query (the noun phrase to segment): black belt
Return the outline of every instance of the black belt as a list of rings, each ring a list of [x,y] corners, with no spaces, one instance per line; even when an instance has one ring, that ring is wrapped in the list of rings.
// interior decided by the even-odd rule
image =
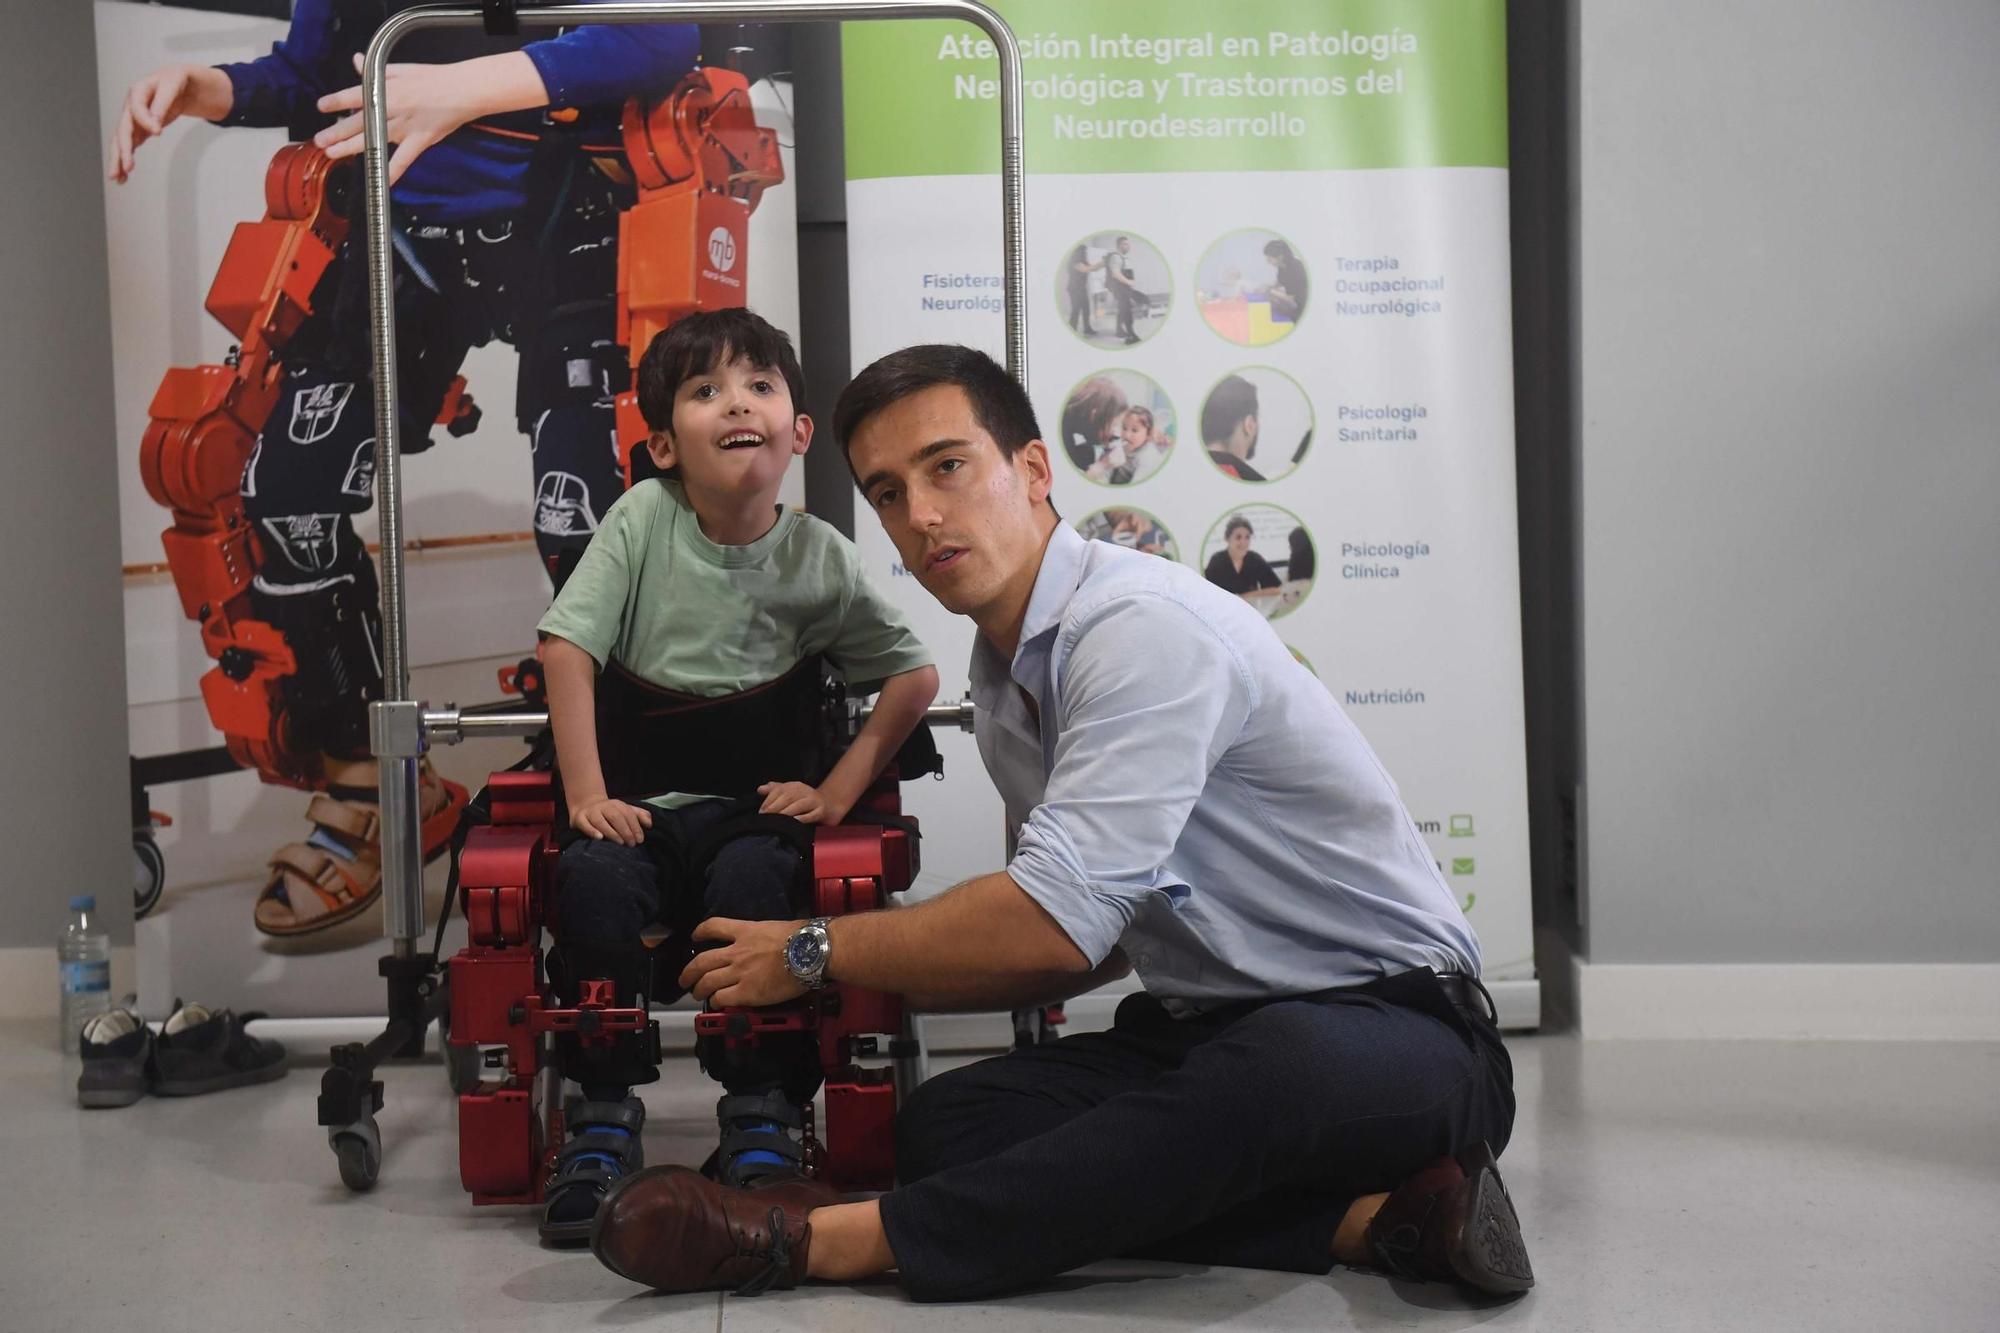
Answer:
[[[1481,1016],[1497,1026],[1497,1008],[1489,992],[1477,978],[1466,974],[1445,973],[1435,975],[1439,987],[1450,1001],[1462,1010]]]

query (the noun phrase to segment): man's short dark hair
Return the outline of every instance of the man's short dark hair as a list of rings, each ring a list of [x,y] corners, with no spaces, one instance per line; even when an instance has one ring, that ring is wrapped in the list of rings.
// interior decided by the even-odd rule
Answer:
[[[912,395],[940,385],[955,385],[965,393],[979,426],[994,440],[1003,458],[1011,460],[1026,443],[1042,436],[1028,395],[1006,369],[983,352],[963,345],[928,344],[909,347],[886,355],[862,370],[842,392],[834,409],[832,424],[835,440],[846,453],[858,428],[871,416]]]
[[[1221,380],[1209,394],[1201,413],[1201,434],[1205,445],[1216,446],[1225,442],[1240,422],[1258,413],[1258,397],[1256,387],[1241,376],[1233,374]]]
[[[748,309],[727,309],[691,313],[656,335],[642,357],[637,380],[637,403],[650,430],[671,435],[673,402],[684,382],[742,359],[754,367],[775,369],[788,386],[796,415],[805,413],[805,383],[799,362],[788,335]]]

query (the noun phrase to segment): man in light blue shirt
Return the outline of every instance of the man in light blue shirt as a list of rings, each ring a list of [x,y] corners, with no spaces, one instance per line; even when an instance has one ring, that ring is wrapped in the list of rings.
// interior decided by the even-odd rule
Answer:
[[[833,421],[866,500],[925,589],[980,627],[972,670],[982,755],[1019,837],[1011,864],[911,909],[806,923],[708,921],[696,937],[722,942],[689,965],[682,984],[721,1005],[780,1003],[826,977],[904,995],[922,1007],[992,1009],[1051,1002],[1135,970],[1146,989],[1122,1003],[1113,1026],[952,1071],[920,1087],[898,1119],[898,1190],[857,1204],[807,1184],[730,1192],[676,1167],[639,1173],[606,1196],[593,1247],[613,1270],[663,1289],[852,1279],[893,1269],[920,1300],[994,1296],[1114,1254],[1325,1273],[1337,1261],[1512,1293],[1533,1283],[1514,1212],[1492,1160],[1513,1124],[1511,1067],[1477,980],[1478,946],[1384,770],[1350,721],[1252,609],[1178,564],[1078,537],[1049,505],[1050,459],[1024,392],[989,357],[965,347],[925,346],[894,353],[864,370],[842,396]]]
[[[1006,874],[1047,912],[1094,965],[1121,948],[1149,992],[1179,1017],[1232,1001],[1305,994],[1427,966],[1440,973],[1477,974],[1477,942],[1385,772],[1325,687],[1296,661],[1256,611],[1179,564],[1082,537],[1060,522],[1050,533],[1011,662],[982,635],[971,666],[981,753],[1020,839]]]

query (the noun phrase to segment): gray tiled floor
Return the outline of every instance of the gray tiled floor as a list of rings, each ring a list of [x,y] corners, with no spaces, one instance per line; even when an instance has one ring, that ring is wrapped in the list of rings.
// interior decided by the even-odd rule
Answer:
[[[14,1205],[0,1215],[0,1327],[9,1330],[365,1330],[408,1327],[571,1330],[642,1324],[660,1330],[972,1330],[1013,1333],[1048,1327],[1298,1329],[1996,1329],[2000,1312],[2000,1045],[1585,1043],[1559,1035],[1514,1040],[1522,1114],[1504,1164],[1542,1284],[1521,1302],[1479,1305],[1450,1292],[1342,1270],[1327,1278],[1136,1263],[1104,1264],[1004,1302],[948,1307],[910,1305],[893,1284],[782,1293],[750,1300],[643,1295],[585,1257],[542,1251],[525,1213],[470,1209],[457,1187],[447,1088],[435,1065],[390,1070],[382,1184],[370,1195],[348,1196],[312,1120],[319,1070],[306,1064],[277,1086],[86,1114],[70,1103],[75,1067],[46,1048],[42,1024],[0,1023],[0,1148],[11,1167]],[[690,1062],[678,1061],[649,1093],[648,1159],[692,1160],[704,1152],[712,1095]]]

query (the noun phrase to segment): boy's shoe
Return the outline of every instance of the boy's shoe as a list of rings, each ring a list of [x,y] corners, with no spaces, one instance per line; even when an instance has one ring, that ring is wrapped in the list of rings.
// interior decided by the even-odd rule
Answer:
[[[759,1094],[732,1094],[723,1096],[716,1105],[721,1143],[702,1168],[702,1173],[728,1187],[747,1187],[764,1180],[801,1178],[804,1174],[802,1113],[778,1091]]]
[[[1443,1157],[1427,1165],[1390,1195],[1367,1227],[1367,1242],[1379,1266],[1400,1277],[1418,1281],[1456,1281],[1488,1293],[1505,1294],[1527,1291],[1535,1282],[1515,1212],[1498,1172],[1490,1147],[1482,1141],[1456,1158]]]
[[[645,1110],[639,1097],[628,1095],[621,1102],[571,1099],[565,1107],[565,1123],[572,1137],[557,1153],[545,1192],[545,1201],[539,1233],[543,1240],[557,1245],[586,1243],[599,1205],[612,1185],[643,1167],[642,1132]]]
[[[135,1102],[148,1091],[155,1043],[151,1028],[128,1009],[118,1008],[93,1017],[82,1029],[80,1048],[83,1065],[77,1086],[78,1105],[88,1108],[124,1107]]]
[[[177,1003],[154,1046],[154,1092],[168,1096],[196,1095],[279,1079],[287,1073],[285,1049],[278,1041],[248,1036],[242,1019],[229,1010],[212,1011],[201,1005]]]

